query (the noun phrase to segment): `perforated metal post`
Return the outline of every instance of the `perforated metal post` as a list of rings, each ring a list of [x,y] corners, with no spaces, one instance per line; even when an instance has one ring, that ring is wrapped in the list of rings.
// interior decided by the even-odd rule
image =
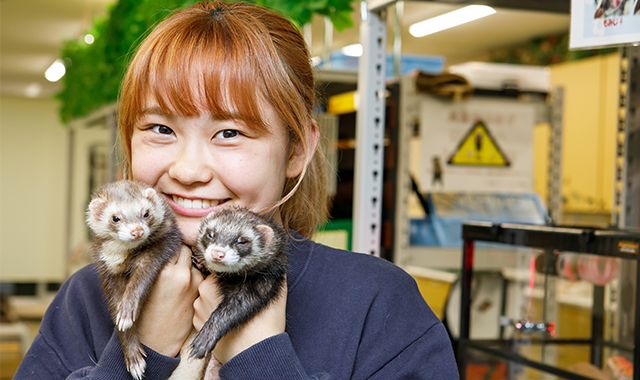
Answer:
[[[612,213],[612,225],[624,228],[637,228],[640,223],[640,154],[637,150],[640,146],[640,109],[640,47],[622,47],[621,51],[620,90],[618,115],[617,144],[615,166],[614,202]]]
[[[353,216],[353,243],[351,248],[355,251],[380,256],[380,249],[382,198],[382,186],[384,147],[386,76],[386,46],[387,42],[386,11],[383,4],[377,7],[370,7],[366,2],[362,2],[360,36],[363,52],[359,62],[358,92],[359,101],[356,119],[356,137]]]
[[[640,47],[628,46],[621,48],[618,123],[617,136],[616,140],[617,146],[615,164],[614,201],[612,213],[612,225],[622,228],[638,228],[640,224]],[[636,291],[635,297],[621,297],[621,292],[616,295],[619,302],[615,331],[620,342],[636,347],[633,362],[635,369],[632,379],[640,379],[640,355],[637,351],[640,346],[640,334],[633,333],[640,325],[640,313],[632,306],[640,304],[640,294],[637,283],[637,275],[640,271],[640,260],[637,260],[636,265],[622,265],[620,272],[620,278],[629,282],[625,284]],[[630,341],[629,337],[633,337],[633,342]]]
[[[563,118],[564,92],[563,88],[559,87],[554,89],[551,98],[552,102],[550,110],[550,124],[548,177],[547,200],[547,204],[552,221],[556,224],[561,224],[563,208],[562,199],[562,140]]]

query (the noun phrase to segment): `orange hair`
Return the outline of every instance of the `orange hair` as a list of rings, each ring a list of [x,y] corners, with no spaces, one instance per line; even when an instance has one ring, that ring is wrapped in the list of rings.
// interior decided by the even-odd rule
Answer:
[[[222,118],[240,114],[247,123],[263,133],[268,133],[268,129],[260,114],[260,104],[265,101],[271,105],[287,129],[290,155],[300,148],[313,157],[301,175],[287,180],[282,194],[284,202],[279,208],[285,228],[293,229],[309,238],[317,226],[326,221],[328,211],[324,157],[318,146],[315,152],[309,152],[314,130],[313,109],[315,102],[314,78],[307,47],[298,29],[284,17],[268,9],[248,3],[227,3],[217,0],[199,2],[188,8],[177,12],[159,24],[139,46],[128,68],[120,89],[118,121],[120,137],[130,167],[132,129],[149,97],[155,98],[161,108],[182,116],[198,116],[202,109]]]

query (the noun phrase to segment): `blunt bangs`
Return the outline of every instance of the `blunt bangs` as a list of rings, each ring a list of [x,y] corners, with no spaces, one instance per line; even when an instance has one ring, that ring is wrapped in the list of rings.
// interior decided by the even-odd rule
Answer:
[[[131,76],[137,79],[132,85],[128,95],[138,98],[133,107],[130,122],[135,123],[150,101],[156,101],[158,106],[170,114],[188,117],[198,116],[204,113],[209,113],[215,118],[226,119],[239,119],[263,134],[268,130],[268,126],[261,114],[261,105],[267,97],[265,80],[260,67],[256,67],[256,62],[265,62],[256,56],[266,55],[261,46],[256,46],[256,36],[247,37],[247,27],[239,23],[225,22],[221,25],[212,24],[212,17],[209,11],[195,17],[186,12],[182,16],[168,20],[168,24],[163,28],[163,33],[152,33],[136,57],[142,62],[131,64],[138,70]],[[187,23],[180,19],[186,17],[192,21]]]

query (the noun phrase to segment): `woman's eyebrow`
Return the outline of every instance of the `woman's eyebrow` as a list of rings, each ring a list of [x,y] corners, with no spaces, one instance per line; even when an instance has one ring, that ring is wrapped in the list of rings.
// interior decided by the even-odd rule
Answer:
[[[233,113],[224,113],[226,114],[221,114],[211,115],[210,119],[216,121],[222,121],[233,120],[246,121],[247,117],[241,114]]]
[[[157,106],[153,106],[146,108],[142,109],[140,113],[144,115],[150,114],[153,115],[166,116],[170,116],[172,115],[161,108]]]
[[[236,121],[244,123],[251,122],[252,118],[242,113],[236,112],[223,112],[225,113],[211,115],[210,118],[213,121]],[[170,118],[176,117],[174,113],[166,110],[158,106],[151,106],[141,110],[140,115],[155,115]]]

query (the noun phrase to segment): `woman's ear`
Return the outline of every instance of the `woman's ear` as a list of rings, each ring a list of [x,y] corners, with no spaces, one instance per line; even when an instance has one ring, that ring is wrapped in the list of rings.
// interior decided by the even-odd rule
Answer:
[[[303,142],[298,142],[295,147],[294,147],[288,163],[286,174],[286,178],[294,178],[302,173],[304,169],[310,162],[316,150],[319,141],[320,135],[319,127],[316,121],[312,119],[312,124],[310,129],[310,133],[308,134],[307,147],[306,152],[302,143]]]

